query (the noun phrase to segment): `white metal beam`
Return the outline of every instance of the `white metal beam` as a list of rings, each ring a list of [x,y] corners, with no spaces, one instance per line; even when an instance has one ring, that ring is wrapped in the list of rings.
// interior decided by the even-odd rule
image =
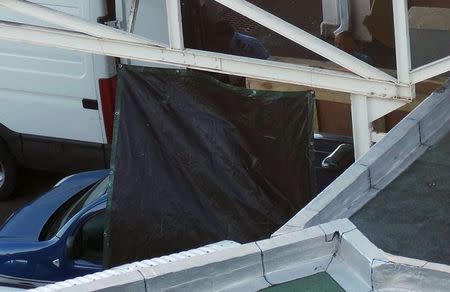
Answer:
[[[415,69],[411,72],[411,81],[414,85],[415,84],[420,82],[434,77],[445,73],[450,71],[450,56],[448,56],[444,58],[431,63],[420,67]]]
[[[136,16],[139,5],[139,0],[132,0],[131,5],[128,21],[127,26],[126,28],[127,32],[132,33],[134,29],[135,18]]]
[[[125,41],[133,43],[150,44],[162,47],[168,47],[165,44],[131,34],[97,23],[91,23],[77,17],[45,7],[41,5],[21,0],[1,0],[0,5],[17,12],[35,18],[39,19],[45,22],[53,24],[75,31],[81,32],[92,36],[115,40]]]
[[[368,97],[363,95],[351,94],[351,102],[352,124],[353,135],[354,149],[355,160],[357,160],[363,156],[370,148],[372,144],[371,134],[372,132],[372,125],[370,121],[369,114],[369,110]]]
[[[178,65],[194,69],[269,80],[273,81],[303,85],[312,87],[382,98],[392,98],[397,96],[401,88],[395,83],[365,79],[350,73],[271,61],[236,56],[189,49],[185,50],[179,50],[93,37],[84,34],[26,25],[0,22],[0,39],[37,45],[54,47],[122,58],[151,62]]]
[[[385,99],[373,98],[369,98],[368,101],[368,108],[369,122],[372,122],[399,108],[407,104],[408,102],[403,100],[393,99]]]
[[[397,67],[397,74],[398,82],[402,84],[410,84],[411,58],[410,43],[409,28],[408,9],[408,5],[407,0],[392,0],[393,5],[395,36],[396,59]]]
[[[231,9],[268,28],[312,51],[326,58],[356,74],[365,78],[389,81],[395,81],[395,78],[384,72],[362,61],[324,41],[287,22],[244,0],[214,0]]]
[[[168,28],[170,44],[170,47],[176,49],[184,49],[184,40],[183,35],[182,18],[181,11],[180,0],[166,0],[166,5],[168,20]]]

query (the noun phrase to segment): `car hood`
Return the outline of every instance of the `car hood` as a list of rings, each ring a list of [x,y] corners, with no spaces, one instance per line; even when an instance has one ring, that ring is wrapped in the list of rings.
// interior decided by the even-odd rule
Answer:
[[[28,241],[38,241],[42,229],[53,213],[68,200],[77,194],[108,175],[108,170],[101,170],[99,171],[94,171],[77,174],[72,176],[56,187],[52,189],[31,203],[27,205],[10,217],[0,230],[0,241],[4,241],[8,238],[13,239],[25,239]]]
[[[16,258],[18,254],[25,253],[33,252],[44,249],[48,247],[54,243],[56,239],[47,241],[29,241],[25,239],[21,238],[13,238],[5,237],[1,238],[0,236],[0,258],[2,262],[8,257]]]

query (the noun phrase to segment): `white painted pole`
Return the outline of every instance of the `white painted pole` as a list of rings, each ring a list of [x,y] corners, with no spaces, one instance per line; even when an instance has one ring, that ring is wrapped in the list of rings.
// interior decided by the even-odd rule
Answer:
[[[21,0],[1,0],[0,5],[17,12],[50,23],[75,31],[84,33],[88,35],[115,40],[125,41],[135,43],[156,45],[163,47],[167,47],[165,44],[137,36],[129,34],[123,31],[112,28],[101,24],[88,22],[80,18],[61,12],[30,2]]]
[[[176,49],[184,49],[184,42],[183,33],[182,18],[180,0],[166,0],[166,5],[168,20],[168,28],[170,44],[170,47]]]
[[[384,72],[362,61],[324,41],[287,22],[244,0],[214,0],[217,2],[237,12],[283,36],[320,55],[351,71],[356,74],[365,78],[389,81],[395,81],[395,78]]]
[[[408,5],[407,0],[392,0],[393,4],[394,25],[395,31],[395,45],[396,51],[397,73],[398,82],[404,84],[411,84],[410,72],[411,70],[411,60],[410,41],[409,28],[408,9]]]
[[[132,33],[134,29],[135,18],[136,16],[139,5],[139,0],[132,0],[129,16],[127,26],[127,32]]]
[[[351,106],[352,120],[353,138],[354,146],[355,160],[361,158],[370,148],[372,143],[371,139],[372,125],[369,120],[368,101],[368,96],[352,94],[351,97]]]
[[[425,65],[415,69],[411,72],[411,81],[414,85],[420,82],[434,77],[447,72],[450,71],[450,56],[448,56],[444,58]]]

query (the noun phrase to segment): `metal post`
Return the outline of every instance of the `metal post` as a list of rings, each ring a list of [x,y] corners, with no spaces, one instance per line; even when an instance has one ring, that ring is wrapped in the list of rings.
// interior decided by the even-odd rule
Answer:
[[[355,160],[361,158],[370,148],[372,143],[371,140],[372,125],[369,119],[368,102],[368,97],[363,95],[352,94],[351,97],[352,126],[353,130],[353,140],[354,144]]]
[[[395,35],[396,59],[397,65],[397,74],[398,82],[404,84],[410,84],[411,82],[410,74],[411,68],[411,60],[410,43],[409,28],[408,9],[408,5],[407,0],[392,0],[393,4],[394,21]]]
[[[131,5],[128,22],[127,25],[127,32],[132,33],[134,30],[135,16],[136,18],[137,11],[139,4],[139,0],[133,0],[131,4]]]
[[[169,33],[170,47],[174,49],[184,49],[184,40],[183,35],[182,18],[180,0],[166,0],[166,5],[168,20],[168,29]]]

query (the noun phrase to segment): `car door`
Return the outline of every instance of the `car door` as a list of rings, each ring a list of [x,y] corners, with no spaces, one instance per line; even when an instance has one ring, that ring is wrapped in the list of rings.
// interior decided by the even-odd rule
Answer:
[[[66,238],[66,247],[64,262],[64,272],[67,278],[75,277],[97,272],[102,270],[103,254],[103,241],[105,217],[105,212],[103,208],[92,212],[81,220],[74,222],[75,228],[71,228],[72,230]]]

